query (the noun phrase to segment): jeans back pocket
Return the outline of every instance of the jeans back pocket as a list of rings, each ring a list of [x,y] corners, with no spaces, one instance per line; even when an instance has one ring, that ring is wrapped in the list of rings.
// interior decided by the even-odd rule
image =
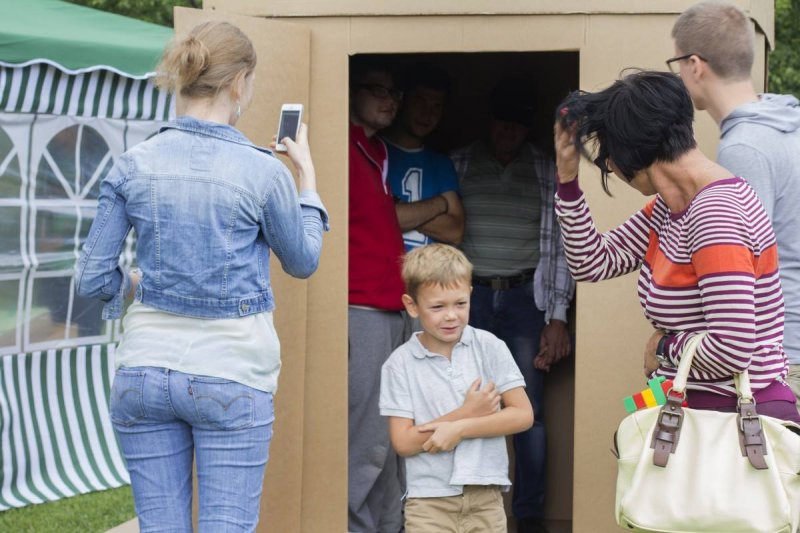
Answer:
[[[190,379],[191,387],[191,392],[196,411],[198,416],[208,429],[229,430],[241,429],[253,426],[255,413],[253,389],[237,382],[220,378],[206,377],[194,377]]]
[[[110,404],[110,417],[113,423],[125,426],[130,426],[147,417],[144,408],[143,395],[145,372],[143,371],[120,368],[116,372],[112,386]]]

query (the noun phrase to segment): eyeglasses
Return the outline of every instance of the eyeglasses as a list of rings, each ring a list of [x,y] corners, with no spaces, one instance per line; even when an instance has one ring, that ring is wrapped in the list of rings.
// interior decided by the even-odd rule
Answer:
[[[393,87],[387,87],[380,84],[372,83],[359,83],[354,86],[359,89],[364,89],[370,92],[370,94],[376,98],[385,100],[392,99],[399,102],[403,97],[403,91]]]
[[[666,64],[672,73],[678,73],[678,69],[675,68],[673,64],[676,62],[688,59],[693,56],[695,56],[702,61],[707,62],[707,60],[698,54],[694,53],[684,55],[675,57],[666,60]]]

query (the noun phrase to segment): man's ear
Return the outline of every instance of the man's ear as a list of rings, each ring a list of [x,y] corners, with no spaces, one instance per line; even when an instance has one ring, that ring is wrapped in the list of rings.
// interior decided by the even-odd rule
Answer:
[[[706,61],[702,60],[697,56],[693,55],[688,59],[689,63],[689,69],[696,82],[707,78],[709,72],[710,66]]]
[[[417,308],[417,304],[411,296],[407,294],[403,294],[401,298],[407,312],[411,317],[416,318],[420,315]]]

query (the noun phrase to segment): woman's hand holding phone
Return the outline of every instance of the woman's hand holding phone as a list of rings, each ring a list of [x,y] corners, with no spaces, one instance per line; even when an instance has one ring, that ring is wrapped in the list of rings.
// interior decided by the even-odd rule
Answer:
[[[315,172],[310,150],[308,143],[308,129],[306,124],[302,123],[299,128],[296,141],[294,141],[288,136],[280,140],[281,144],[286,147],[286,154],[295,168],[299,179],[299,190],[309,190],[316,191],[316,185]],[[273,140],[269,147],[274,149],[278,140],[277,136],[273,136]]]

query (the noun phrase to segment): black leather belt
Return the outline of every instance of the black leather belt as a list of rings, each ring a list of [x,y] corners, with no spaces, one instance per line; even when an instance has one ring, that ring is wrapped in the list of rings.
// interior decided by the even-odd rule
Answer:
[[[492,277],[476,276],[472,278],[473,285],[484,286],[490,287],[495,290],[502,290],[514,288],[521,286],[532,281],[534,277],[535,268],[532,268],[510,276],[496,276]]]

